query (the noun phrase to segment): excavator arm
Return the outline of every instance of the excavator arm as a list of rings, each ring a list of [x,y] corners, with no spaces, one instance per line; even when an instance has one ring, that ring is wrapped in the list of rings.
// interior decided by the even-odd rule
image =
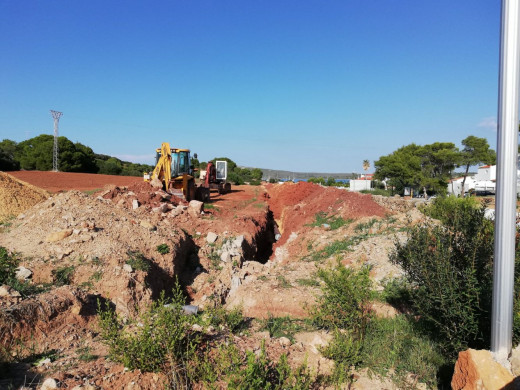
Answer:
[[[169,187],[169,183],[171,179],[171,172],[172,154],[171,149],[169,143],[161,143],[160,157],[158,159],[156,166],[153,172],[151,177],[152,179],[156,178],[164,182],[166,191]]]

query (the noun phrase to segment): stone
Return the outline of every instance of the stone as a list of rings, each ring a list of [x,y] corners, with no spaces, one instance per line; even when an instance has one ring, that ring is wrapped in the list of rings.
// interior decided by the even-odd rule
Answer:
[[[509,360],[510,361],[512,373],[516,376],[520,376],[520,343],[518,346],[513,349],[512,350],[511,356]]]
[[[150,181],[150,185],[154,188],[157,188],[162,189],[163,185],[162,181],[156,178],[155,178]]]
[[[155,225],[154,226],[151,222],[144,220],[143,219],[140,223],[141,226],[151,231],[155,231],[157,229]]]
[[[46,241],[49,242],[56,242],[61,240],[71,235],[72,235],[73,231],[72,229],[68,229],[57,232],[54,232],[50,234],[46,237]]]
[[[132,200],[132,207],[133,209],[137,209],[140,205],[138,200],[137,199],[133,199],[135,200]]]
[[[133,271],[133,269],[131,265],[126,263],[123,266],[123,270],[129,273],[132,273]]]
[[[1,285],[0,288],[0,297],[6,297],[10,296],[11,287],[7,285]]]
[[[204,203],[200,201],[194,200],[193,200],[189,202],[188,208],[188,212],[191,216],[195,217],[199,217],[201,213],[203,210]]]
[[[24,281],[31,278],[33,274],[34,273],[30,270],[22,266],[21,266],[17,268],[15,276],[17,280],[22,281]]]
[[[285,337],[280,337],[279,340],[280,345],[283,347],[289,347],[291,344],[291,342],[289,338]]]
[[[164,213],[168,211],[169,211],[168,205],[165,203],[161,203],[160,206],[156,207],[151,210],[154,212],[159,212]]]
[[[207,236],[206,237],[206,242],[209,244],[215,243],[218,238],[218,235],[216,233],[212,232],[208,232]]]
[[[236,248],[240,248],[241,249],[245,239],[244,236],[245,235],[239,235],[234,239],[232,243],[232,247]]]
[[[470,349],[458,353],[460,354],[455,365],[454,373],[452,378],[451,385],[453,390],[496,390],[510,388],[514,379],[513,375],[504,367],[495,361],[490,351],[484,350],[477,350]]]
[[[260,331],[262,332],[257,332],[254,334],[255,338],[265,339],[266,340],[270,340],[270,335],[269,331]]]
[[[231,256],[229,252],[225,251],[221,254],[220,259],[222,260],[220,261],[226,262],[230,262],[231,260]]]
[[[198,324],[193,324],[192,326],[192,330],[196,332],[202,332],[203,330],[202,326]]]
[[[57,389],[58,387],[57,381],[55,379],[51,378],[47,378],[43,383],[40,388],[40,390],[48,390]]]

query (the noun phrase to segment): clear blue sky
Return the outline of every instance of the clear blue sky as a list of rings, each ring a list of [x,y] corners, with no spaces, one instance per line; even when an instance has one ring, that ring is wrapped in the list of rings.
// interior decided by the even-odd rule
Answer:
[[[438,141],[460,143],[468,134],[486,138],[494,149],[496,144],[500,8],[500,0],[449,0],[431,1],[403,0],[276,0],[227,0],[110,1],[0,0],[0,137],[20,141],[44,133],[53,134],[53,123],[49,109],[63,111],[59,134],[92,147],[94,151],[136,162],[153,163],[154,150],[164,141],[197,152],[201,161],[221,156],[229,157],[241,165],[304,171],[337,172],[361,171],[364,158],[373,161],[408,143],[426,144]]]

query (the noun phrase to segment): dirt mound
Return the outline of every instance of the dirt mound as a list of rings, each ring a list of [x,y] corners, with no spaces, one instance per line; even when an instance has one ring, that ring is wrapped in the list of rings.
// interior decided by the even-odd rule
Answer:
[[[7,218],[18,215],[34,205],[48,198],[50,194],[46,191],[19,180],[8,174],[0,171],[0,221]]]
[[[366,195],[332,187],[323,187],[314,183],[300,182],[298,183],[288,183],[273,185],[267,187],[270,198],[269,205],[281,231],[282,237],[277,245],[281,245],[286,242],[292,232],[298,232],[303,226],[313,222],[317,213],[322,212],[348,219],[357,219],[369,216],[383,217],[388,213],[386,209],[373,201],[371,195]]]
[[[137,206],[147,206],[148,209],[160,207],[164,204],[171,206],[176,206],[180,204],[188,204],[181,199],[164,191],[152,187],[148,182],[141,181],[132,184],[127,187],[119,187],[117,186],[109,188],[103,192],[101,196],[106,199],[110,199],[116,204],[124,207],[130,209],[134,208],[134,201],[138,201]]]
[[[53,197],[27,211],[18,224],[2,235],[0,245],[26,256],[22,264],[34,272],[33,280],[38,283],[49,283],[55,280],[58,271],[64,272],[69,269],[71,283],[85,287],[113,301],[119,311],[124,314],[132,314],[136,306],[150,302],[164,289],[169,290],[173,285],[175,276],[182,272],[192,246],[183,230],[172,228],[171,224],[150,219],[150,214],[139,213],[119,207],[114,207],[111,201],[86,195],[77,191],[70,191]],[[161,255],[156,247],[163,244],[168,245],[169,252]]]

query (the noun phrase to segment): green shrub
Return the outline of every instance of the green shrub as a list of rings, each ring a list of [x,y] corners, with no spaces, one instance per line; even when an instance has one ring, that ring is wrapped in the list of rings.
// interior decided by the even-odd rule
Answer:
[[[72,266],[62,267],[52,270],[53,280],[54,285],[59,286],[68,285],[71,283],[74,272],[75,267],[71,265]]]
[[[270,312],[266,319],[260,321],[261,330],[268,331],[270,335],[270,337],[275,338],[286,337],[292,341],[294,341],[294,334],[303,330],[302,321],[293,319],[288,316],[280,317],[274,317]]]
[[[322,226],[323,224],[327,224],[330,226],[330,230],[335,230],[341,227],[352,223],[353,219],[348,219],[346,220],[341,217],[331,216],[324,212],[320,212],[315,215],[315,221],[310,226]]]
[[[402,315],[391,318],[374,318],[368,324],[361,352],[361,367],[366,367],[371,371],[383,376],[391,375],[394,381],[401,384],[400,388],[406,388],[405,384],[407,375],[411,372],[418,381],[424,383],[433,389],[437,384],[437,375],[441,367],[447,363],[446,359],[442,356],[437,345],[433,342],[420,331],[414,321]]]
[[[142,253],[134,251],[128,251],[127,254],[129,257],[126,262],[128,264],[135,270],[148,271],[150,270],[151,266],[150,262],[146,259]]]
[[[324,283],[322,287],[322,296],[318,298],[317,305],[310,309],[311,319],[317,326],[328,329],[334,329],[338,328],[347,329],[362,334],[367,323],[370,318],[370,306],[371,288],[372,284],[369,275],[369,267],[364,267],[359,270],[353,270],[338,263],[338,264],[333,270],[319,270],[318,275]]]
[[[157,252],[164,255],[170,252],[170,249],[168,245],[166,244],[161,244],[157,246]]]
[[[365,194],[378,195],[386,196],[388,197],[393,196],[392,192],[391,190],[387,190],[376,188],[369,190],[362,190],[358,192]]]
[[[103,307],[98,301],[98,311],[101,340],[109,347],[109,357],[113,360],[122,364],[132,370],[137,369],[149,372],[156,372],[162,369],[175,374],[174,378],[181,378],[186,369],[186,365],[193,357],[198,340],[191,328],[193,317],[185,315],[183,311],[184,298],[178,285],[174,288],[171,300],[166,299],[163,292],[158,300],[152,303],[149,308],[139,313],[138,318],[125,324],[107,304]]]
[[[443,223],[452,226],[455,219],[463,219],[470,214],[476,209],[480,209],[480,204],[478,200],[472,197],[466,198],[458,198],[454,196],[448,196],[446,197],[441,197],[435,198],[433,202],[422,208],[423,213],[432,218],[438,219]]]
[[[243,315],[243,310],[240,306],[233,308],[229,311],[225,309],[222,305],[218,304],[213,307],[208,309],[209,323],[213,326],[218,327],[222,325],[226,326],[232,333],[238,333],[242,331],[247,328],[247,322]]]
[[[405,243],[397,242],[395,251],[391,256],[391,260],[402,267],[411,286],[410,292],[413,305],[422,321],[442,345],[445,351],[453,356],[459,351],[470,347],[479,349],[489,347],[491,301],[492,291],[493,224],[484,218],[484,209],[472,207],[467,200],[455,201],[446,197],[447,201],[440,201],[430,212],[442,221],[444,225],[430,223],[410,229]]]

